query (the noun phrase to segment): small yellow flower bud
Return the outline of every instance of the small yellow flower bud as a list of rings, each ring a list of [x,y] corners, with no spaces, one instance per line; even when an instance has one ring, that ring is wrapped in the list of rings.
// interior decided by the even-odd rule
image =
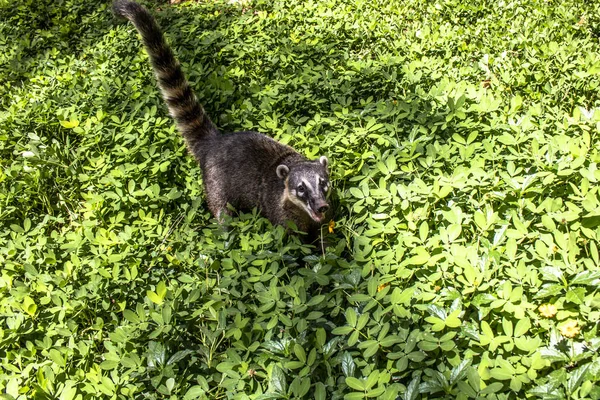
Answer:
[[[568,338],[572,338],[576,336],[580,333],[580,328],[578,325],[577,321],[573,320],[568,320],[567,322],[562,325],[559,329],[560,333],[564,336]]]
[[[378,292],[382,291],[385,287],[389,286],[389,283],[386,283],[379,285],[377,289]]]
[[[538,309],[540,313],[543,317],[550,318],[551,318],[555,316],[557,312],[557,308],[555,305],[551,304],[543,304],[545,305],[541,305]]]

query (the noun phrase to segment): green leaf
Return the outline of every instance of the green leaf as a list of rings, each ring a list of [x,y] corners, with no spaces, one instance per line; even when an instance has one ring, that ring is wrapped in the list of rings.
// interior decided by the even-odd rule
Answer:
[[[408,386],[407,385],[406,391],[404,394],[404,400],[416,400],[419,394],[419,388],[420,378],[421,377],[417,376],[416,377],[412,379]]]
[[[538,350],[542,343],[538,337],[532,338],[525,336],[515,338],[515,344],[517,348],[523,351],[528,352],[532,352]]]
[[[380,376],[380,374],[378,370],[373,370],[369,375],[366,380],[365,384],[366,390],[370,390],[377,382]]]
[[[366,390],[366,386],[364,381],[358,379],[350,376],[349,376],[345,378],[345,380],[346,384],[351,388],[355,390],[364,391]]]
[[[368,391],[366,395],[369,398],[374,398],[380,396],[385,392],[385,388],[383,387],[378,387],[378,388],[371,390]]]
[[[347,341],[349,347],[350,346],[354,346],[357,342],[359,338],[360,331],[356,330],[355,330],[350,336]]]
[[[568,290],[565,296],[566,301],[576,304],[580,305],[584,303],[586,291],[585,289],[580,287],[581,288],[575,288]]]
[[[274,365],[271,372],[269,383],[269,387],[274,391],[283,394],[287,393],[287,382],[285,374],[281,368],[277,365]]]
[[[106,360],[102,362],[101,362],[99,366],[102,370],[112,370],[116,369],[119,365],[119,363],[118,361],[110,360]]]
[[[378,342],[376,341],[367,341],[369,344],[365,349],[363,353],[363,357],[366,358],[372,357],[374,355],[378,352],[380,346]]]
[[[59,366],[64,367],[66,364],[65,359],[58,350],[54,349],[50,349],[49,353],[49,357],[53,362]]]
[[[571,372],[569,379],[567,380],[566,389],[569,395],[573,394],[577,389],[579,389],[585,377],[587,372],[590,367],[590,364],[585,364]]]
[[[72,129],[78,127],[79,125],[79,121],[77,120],[72,119],[67,121],[66,120],[62,121],[60,121],[60,124],[64,127],[68,129]]]
[[[354,375],[355,369],[355,364],[351,355],[349,352],[344,352],[342,355],[341,361],[342,371],[346,377],[351,377]]]
[[[429,253],[423,248],[419,247],[414,250],[416,254],[408,259],[405,264],[412,265],[421,265],[425,264],[429,261],[431,257]]]
[[[169,365],[177,363],[185,358],[189,355],[194,354],[194,351],[187,349],[185,350],[181,350],[172,355],[167,362],[167,365]]]
[[[600,286],[600,271],[584,271],[579,273],[575,277],[570,280],[570,284],[573,285],[579,284],[584,285]]]
[[[326,398],[326,392],[325,385],[320,382],[315,383],[314,398],[316,400],[325,400]]]
[[[362,191],[359,189],[355,187],[351,187],[349,190],[351,195],[359,199],[361,199],[365,197]]]
[[[185,394],[184,397],[185,400],[191,400],[199,398],[206,394],[206,392],[200,385],[197,385],[190,387]]]
[[[136,324],[140,322],[140,320],[137,314],[134,312],[130,310],[127,309],[123,311],[123,316],[130,322]]]
[[[67,383],[63,390],[61,392],[60,396],[60,400],[70,400],[74,399],[77,393],[77,388],[70,385],[72,384],[68,383]]]
[[[365,394],[361,392],[361,393],[354,392],[352,393],[348,393],[344,395],[344,400],[361,400],[365,398]]]
[[[568,356],[557,349],[548,347],[540,349],[540,353],[542,357],[543,358],[552,362],[559,361],[568,361],[569,357]]]
[[[394,344],[402,342],[402,339],[397,335],[391,335],[379,340],[379,344],[383,347],[389,347],[394,345]]]
[[[356,329],[359,330],[363,329],[368,322],[370,318],[370,315],[368,314],[361,314],[356,325]]]
[[[164,299],[165,296],[167,291],[164,281],[160,281],[157,286],[156,289],[156,293],[161,300]]]
[[[160,342],[151,341],[148,345],[147,357],[148,359],[148,365],[151,367],[156,367],[160,366],[165,365],[166,357],[166,351],[164,346]]]
[[[461,363],[452,369],[449,380],[449,384],[452,386],[465,377],[468,371],[468,369],[471,364],[472,360],[470,359],[465,359],[461,361]]]
[[[347,323],[352,327],[356,327],[357,323],[357,315],[354,309],[352,308],[347,308],[345,314]]]
[[[478,392],[481,388],[481,378],[476,368],[471,367],[467,369],[467,377],[469,385],[473,389]]]
[[[461,318],[460,320],[459,316],[460,312],[461,314],[461,310],[455,310],[446,318],[444,322],[447,327],[454,328],[460,327],[462,324]]]
[[[299,361],[303,362],[301,363],[306,363],[306,353],[302,346],[301,347],[298,343],[294,344],[294,352]]]
[[[497,393],[502,390],[503,384],[499,382],[493,382],[485,388],[479,393],[482,395],[493,394]]]
[[[505,369],[501,368],[495,368],[490,370],[490,375],[494,378],[498,380],[508,380],[512,378],[513,374],[509,371]]]
[[[520,337],[526,333],[528,332],[531,327],[531,324],[529,318],[523,318],[518,321],[514,330],[514,337]]]
[[[355,330],[356,329],[350,326],[342,326],[344,327],[339,327],[335,328],[332,330],[332,334],[337,335],[346,335]]]
[[[490,375],[494,378],[500,380],[507,380],[512,379],[513,375],[515,374],[515,370],[511,364],[507,361],[503,359],[496,359],[496,368],[490,369]]]
[[[541,218],[542,223],[547,230],[551,232],[555,231],[556,230],[556,226],[553,220],[547,215],[543,215]]]
[[[429,226],[427,221],[423,221],[420,226],[419,230],[420,240],[423,242],[425,242],[428,236],[429,232]]]
[[[402,291],[398,288],[396,286],[392,292],[391,297],[390,295],[390,300],[392,304],[399,304],[408,305],[408,304],[412,298],[414,292],[414,288],[409,288]]]
[[[475,398],[477,397],[477,393],[468,383],[463,381],[458,381],[457,384],[459,391],[470,398]]]
[[[318,346],[321,347],[325,344],[327,335],[326,334],[325,329],[321,328],[317,328],[316,331],[316,341]],[[351,329],[346,333],[348,333],[352,331],[352,329]],[[350,328],[351,327],[344,327],[346,328]]]
[[[512,336],[513,334],[513,326],[512,322],[508,319],[507,318],[503,318],[502,321],[502,325],[504,333],[507,336]]]
[[[487,222],[484,214],[480,210],[476,210],[474,214],[474,220],[477,226],[482,230],[486,230],[487,226]]]
[[[37,309],[37,306],[32,298],[26,295],[23,299],[22,309],[28,314],[33,317],[36,313]]]
[[[154,303],[157,304],[161,304],[163,303],[163,299],[154,292],[152,291],[147,291],[146,293],[148,298]]]
[[[171,393],[175,385],[175,380],[172,378],[168,378],[166,382],[165,383],[166,388],[168,393]]]

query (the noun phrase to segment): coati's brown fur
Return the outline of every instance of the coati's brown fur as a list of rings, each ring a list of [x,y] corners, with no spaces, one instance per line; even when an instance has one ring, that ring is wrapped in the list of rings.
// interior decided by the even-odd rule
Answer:
[[[263,215],[275,224],[283,224],[287,221],[293,221],[301,231],[315,232],[324,221],[329,207],[326,198],[329,187],[328,160],[324,155],[317,160],[308,160],[293,149],[257,132],[241,132],[221,134],[198,102],[180,66],[156,22],[149,12],[139,4],[128,0],[116,0],[113,4],[114,13],[131,21],[140,34],[157,78],[158,84],[168,108],[185,140],[189,150],[197,160],[202,170],[209,210],[218,218],[227,210],[227,203],[242,211],[258,207]]]

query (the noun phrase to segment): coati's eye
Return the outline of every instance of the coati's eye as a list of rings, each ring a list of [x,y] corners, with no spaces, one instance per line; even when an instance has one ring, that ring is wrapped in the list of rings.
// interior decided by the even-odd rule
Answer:
[[[296,190],[299,195],[303,195],[305,190],[304,185],[302,184],[300,184],[297,188]]]

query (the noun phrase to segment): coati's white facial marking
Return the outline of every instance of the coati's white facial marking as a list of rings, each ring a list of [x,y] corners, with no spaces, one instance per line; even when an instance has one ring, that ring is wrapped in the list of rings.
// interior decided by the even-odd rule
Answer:
[[[329,184],[328,180],[322,178],[321,176],[317,175],[316,178],[316,183],[315,187],[318,188],[319,188],[325,193],[327,193],[329,188]]]
[[[329,189],[329,185],[328,181],[321,179],[321,181],[319,183],[321,187],[322,187],[324,192],[327,193]]]
[[[302,209],[314,220],[320,223],[320,219],[316,219],[312,216],[315,214],[308,205],[297,197],[297,192],[293,190],[290,190],[288,196],[286,196],[288,201],[290,201],[298,207]]]
[[[309,182],[309,181],[303,178],[302,181],[303,185],[304,183],[304,188],[310,192],[314,192],[315,191],[315,187],[319,187],[317,186],[313,187]]]

